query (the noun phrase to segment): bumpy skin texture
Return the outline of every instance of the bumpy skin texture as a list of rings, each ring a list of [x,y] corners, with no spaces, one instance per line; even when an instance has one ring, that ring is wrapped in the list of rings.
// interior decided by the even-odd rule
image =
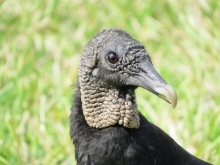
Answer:
[[[149,56],[140,43],[133,39],[126,33],[122,31],[114,29],[110,29],[102,32],[95,36],[87,45],[81,58],[79,69],[79,80],[74,98],[74,103],[71,109],[70,122],[70,134],[75,146],[75,155],[78,165],[164,165],[207,165],[209,164],[193,156],[182,148],[171,138],[159,128],[148,121],[138,112],[134,92],[136,86],[129,84],[129,80],[137,80],[130,78],[142,71],[140,65],[141,61],[146,60],[146,64],[152,65]],[[110,64],[106,58],[109,52],[115,52],[119,57],[119,61],[115,64]]]
[[[104,61],[103,56],[99,56],[102,54],[107,54],[112,51],[117,51],[122,54],[125,54],[124,58],[120,58],[119,62],[112,68],[108,67],[121,76],[115,78],[118,82],[125,80],[128,75],[126,71],[128,70],[134,72],[134,73],[139,71],[138,64],[143,58],[149,58],[148,54],[145,52],[144,48],[141,44],[134,40],[128,35],[125,33],[118,34],[114,29],[110,31],[103,31],[92,39],[85,49],[82,55],[80,63],[79,72],[79,80],[81,88],[83,113],[87,122],[91,127],[102,128],[114,125],[117,123],[125,127],[130,128],[139,128],[139,120],[138,111],[136,106],[134,92],[132,91],[126,95],[121,95],[120,91],[114,85],[115,81],[110,84],[106,85],[106,82],[98,82],[100,74],[108,74],[98,61],[97,59],[102,59],[99,61]],[[118,40],[118,35],[122,36]],[[107,78],[111,83],[111,78]],[[120,46],[117,46],[122,43],[124,43]],[[110,47],[107,49],[104,47]],[[111,41],[109,44],[109,39]]]

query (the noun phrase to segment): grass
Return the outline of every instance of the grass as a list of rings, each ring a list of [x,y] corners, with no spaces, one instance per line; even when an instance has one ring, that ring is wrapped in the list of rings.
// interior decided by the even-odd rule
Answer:
[[[162,1],[149,0],[145,2],[140,0],[132,1],[104,1],[94,0],[88,1],[52,0],[44,1],[6,0],[0,2],[0,95],[0,164],[6,165],[21,164],[29,165],[54,164],[64,165],[75,164],[73,146],[69,136],[69,117],[73,91],[71,86],[76,81],[78,61],[83,48],[90,38],[102,29],[113,27],[123,29],[146,46],[151,55],[155,67],[165,80],[175,88],[178,94],[179,101],[176,109],[172,110],[170,105],[157,97],[142,89],[137,90],[138,107],[147,118],[166,132],[191,153],[214,164],[220,164],[220,128],[220,90],[219,86],[220,80],[219,72],[220,68],[220,60],[219,56],[220,48],[220,36],[219,32],[220,22],[220,4],[213,0],[203,1],[176,1],[172,0]]]

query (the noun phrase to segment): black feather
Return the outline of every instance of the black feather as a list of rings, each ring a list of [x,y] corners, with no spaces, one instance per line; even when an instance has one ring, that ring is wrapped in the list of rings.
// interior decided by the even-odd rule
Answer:
[[[166,133],[143,117],[142,114],[139,114],[140,118],[140,125],[139,129],[131,129],[123,127],[119,125],[115,125],[111,127],[100,129],[93,128],[88,125],[84,118],[82,108],[80,91],[78,86],[74,99],[74,104],[71,108],[72,112],[70,116],[70,134],[74,144],[75,144],[75,155],[78,165],[211,165],[193,156],[186,151],[181,147],[170,137]]]

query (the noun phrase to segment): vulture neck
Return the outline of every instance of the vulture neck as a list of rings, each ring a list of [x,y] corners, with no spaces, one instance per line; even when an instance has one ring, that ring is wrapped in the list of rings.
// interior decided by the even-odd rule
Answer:
[[[91,73],[85,72],[83,74],[79,75],[79,79],[81,96],[83,113],[87,122],[89,126],[97,128],[103,128],[111,126],[117,124],[121,125],[127,128],[133,128],[137,129],[140,125],[140,121],[137,108],[134,90],[133,86],[132,88],[127,86],[119,88],[115,88],[114,86],[107,85],[107,86],[98,81],[93,77]]]

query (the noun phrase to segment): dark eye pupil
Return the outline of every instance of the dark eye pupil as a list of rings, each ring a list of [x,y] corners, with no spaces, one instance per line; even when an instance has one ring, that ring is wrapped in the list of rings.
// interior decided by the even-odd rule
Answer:
[[[108,56],[108,61],[114,64],[115,63],[118,61],[118,58],[116,54],[112,53],[111,52]]]

